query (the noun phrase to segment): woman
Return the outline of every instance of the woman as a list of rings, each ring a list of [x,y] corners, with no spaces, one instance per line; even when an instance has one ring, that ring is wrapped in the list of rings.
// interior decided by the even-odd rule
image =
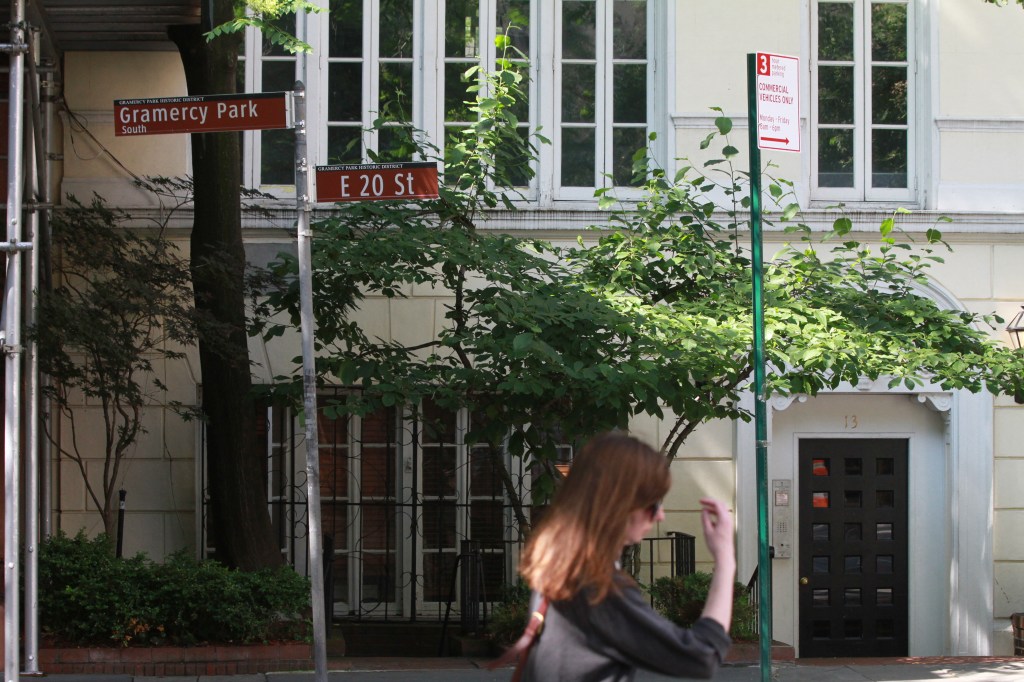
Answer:
[[[716,566],[702,616],[691,629],[680,628],[653,611],[635,582],[619,568],[618,559],[625,546],[639,543],[657,522],[665,518],[660,502],[671,486],[668,462],[664,456],[633,437],[612,433],[594,438],[580,450],[565,481],[526,545],[520,571],[533,591],[533,611],[546,599],[548,604],[541,632],[528,655],[523,674],[524,681],[632,680],[638,667],[664,674],[689,677],[711,677],[729,649],[735,563],[732,519],[723,502],[701,499],[703,532]]]

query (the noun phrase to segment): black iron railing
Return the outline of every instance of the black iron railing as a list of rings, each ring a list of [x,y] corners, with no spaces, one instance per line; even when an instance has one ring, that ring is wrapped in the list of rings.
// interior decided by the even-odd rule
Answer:
[[[752,607],[751,612],[751,621],[750,626],[751,630],[755,635],[759,634],[759,610],[760,606],[759,599],[759,578],[758,567],[755,568],[747,584],[748,600]]]
[[[657,572],[666,573],[672,577],[690,575],[695,572],[695,537],[685,533],[679,532],[669,532],[665,537],[646,538],[643,543],[645,550],[638,555],[634,573],[640,583],[650,586],[654,584]],[[665,551],[666,546],[668,554],[667,561],[659,561]],[[659,572],[658,566],[663,567]],[[653,594],[651,598],[653,604]]]

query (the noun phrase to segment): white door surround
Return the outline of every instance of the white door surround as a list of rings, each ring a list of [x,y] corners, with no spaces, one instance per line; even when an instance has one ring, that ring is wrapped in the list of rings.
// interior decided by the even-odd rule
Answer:
[[[768,479],[796,479],[796,446],[801,436],[856,437],[909,437],[911,445],[910,496],[911,534],[910,655],[990,655],[992,647],[994,582],[992,548],[993,484],[993,400],[990,395],[923,387],[918,390],[889,389],[886,378],[853,386],[846,385],[813,398],[797,396],[770,399],[768,407]],[[754,422],[737,422],[736,467],[739,579],[746,580],[757,566],[757,491]],[[796,646],[798,628],[796,602],[796,559],[774,559],[773,563],[773,637]],[[753,412],[753,396],[747,395],[743,406]]]

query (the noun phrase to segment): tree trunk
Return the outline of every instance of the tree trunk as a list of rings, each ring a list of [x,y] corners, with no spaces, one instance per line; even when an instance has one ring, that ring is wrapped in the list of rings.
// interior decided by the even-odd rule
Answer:
[[[191,135],[194,179],[194,224],[191,235],[191,270],[196,309],[200,319],[199,350],[202,379],[202,406],[206,427],[206,455],[210,502],[207,524],[219,561],[247,571],[283,563],[271,524],[267,506],[265,456],[257,447],[245,317],[244,275],[245,259],[241,230],[240,185],[240,133],[205,133]],[[208,42],[201,32],[232,18],[232,0],[210,0],[202,4],[203,26],[172,27],[169,34],[181,53],[189,95],[228,94],[236,91],[237,58],[241,34],[227,35]]]

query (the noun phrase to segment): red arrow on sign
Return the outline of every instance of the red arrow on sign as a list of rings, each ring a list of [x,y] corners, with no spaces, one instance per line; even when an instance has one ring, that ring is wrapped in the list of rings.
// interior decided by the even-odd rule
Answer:
[[[785,144],[789,144],[789,138],[780,138],[764,137],[759,138],[763,141],[775,142],[779,142]]]

